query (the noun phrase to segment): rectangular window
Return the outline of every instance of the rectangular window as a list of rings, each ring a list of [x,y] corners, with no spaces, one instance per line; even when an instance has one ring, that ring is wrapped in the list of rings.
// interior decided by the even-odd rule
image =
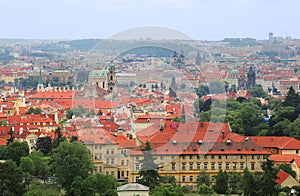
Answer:
[[[222,155],[218,155],[218,159],[222,159]]]
[[[186,164],[182,164],[182,170],[186,170]]]
[[[115,175],[114,171],[111,171],[111,176],[114,176]]]
[[[215,181],[215,176],[211,176],[211,180],[212,182]]]
[[[236,170],[237,169],[236,166],[238,164],[234,163],[232,164],[233,166],[233,170]]]
[[[192,160],[193,158],[192,154],[191,156],[190,154],[189,159]]]
[[[111,150],[111,154],[114,154],[114,150],[112,148]]]
[[[197,163],[197,170],[200,170],[201,168],[201,164],[199,163]]]
[[[110,172],[106,171],[106,175],[109,175],[109,173]]]
[[[124,160],[121,160],[121,164],[123,167],[124,164]]]
[[[251,163],[251,170],[255,170],[255,163]]]
[[[214,155],[211,155],[211,159],[214,159]]]
[[[172,169],[173,171],[176,170],[176,164],[172,164]]]
[[[260,155],[257,155],[257,159],[260,159]]]
[[[186,177],[184,176],[182,176],[182,182],[185,182],[186,181]]]
[[[207,163],[204,163],[204,170],[207,170]]]
[[[109,164],[109,159],[106,159],[106,164]]]
[[[230,158],[229,155],[226,155],[226,160],[228,160]]]
[[[111,159],[111,164],[114,164],[114,158]]]
[[[193,163],[190,163],[190,168],[188,169],[193,170]]]
[[[252,159],[254,159],[254,155],[252,155]]]
[[[240,159],[243,159],[244,158],[243,155],[240,155]]]
[[[229,170],[229,163],[226,163],[226,170]]]
[[[95,149],[98,149],[98,145],[95,145]]]
[[[211,163],[211,170],[215,170],[215,163]]]
[[[240,163],[240,169],[243,170],[244,168],[244,163]]]
[[[106,152],[106,154],[109,154],[109,149],[107,149]]]
[[[102,172],[102,166],[99,166],[99,172],[103,173]]]
[[[140,169],[140,167],[138,163],[136,166],[136,171],[139,171]]]
[[[222,170],[222,163],[219,163],[218,165],[218,169],[221,170]]]
[[[183,154],[182,159],[185,160],[185,156]]]
[[[164,157],[162,156],[160,156],[160,160],[164,160]]]
[[[124,176],[124,171],[121,171],[121,176]]]
[[[192,182],[193,182],[193,176],[190,176],[190,177],[189,181]]]
[[[237,158],[237,156],[235,155],[233,155],[233,159],[236,160]]]
[[[207,159],[207,155],[204,155],[204,159]]]
[[[200,154],[197,154],[197,159],[200,159]]]
[[[136,156],[136,160],[139,160],[139,156]]]

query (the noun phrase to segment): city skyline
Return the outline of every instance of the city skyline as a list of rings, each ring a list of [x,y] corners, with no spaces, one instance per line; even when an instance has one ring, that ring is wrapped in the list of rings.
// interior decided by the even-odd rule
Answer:
[[[264,39],[268,39],[268,33],[273,32],[275,36],[300,38],[300,34],[299,27],[296,25],[300,18],[297,14],[297,9],[300,5],[300,1],[292,0],[283,1],[257,0],[216,0],[210,1],[202,0],[198,1],[194,0],[166,0],[162,2],[157,0],[140,2],[136,0],[130,0],[126,1],[116,0],[110,1],[102,0],[98,1],[94,0],[85,1],[81,0],[48,0],[41,2],[33,0],[24,1],[8,0],[0,0],[0,15],[2,27],[1,26],[0,38],[50,39],[74,39],[97,38],[108,38],[116,33],[133,28],[147,26],[158,26],[165,27],[176,30],[183,33],[196,40],[221,40],[228,37],[248,37],[260,40]]]

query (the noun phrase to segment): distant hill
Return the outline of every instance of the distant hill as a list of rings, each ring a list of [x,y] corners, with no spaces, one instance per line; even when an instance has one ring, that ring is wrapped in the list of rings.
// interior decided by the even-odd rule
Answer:
[[[256,39],[252,38],[226,38],[221,41],[223,42],[227,42],[231,45],[230,46],[242,47],[247,46],[253,46],[260,45],[260,44]]]

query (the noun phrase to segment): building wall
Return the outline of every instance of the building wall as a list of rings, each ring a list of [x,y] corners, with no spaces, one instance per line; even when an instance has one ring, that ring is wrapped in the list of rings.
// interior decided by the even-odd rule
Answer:
[[[291,176],[289,176],[281,185],[282,187],[286,187],[287,186],[291,188],[293,186],[299,186],[299,182],[298,182]]]
[[[229,172],[243,172],[246,167],[251,171],[262,171],[261,167],[261,163],[267,159],[262,155],[221,155],[215,154],[217,155],[199,155],[201,156],[193,155],[166,155],[156,156],[156,163],[163,168],[159,169],[160,176],[173,176],[177,179],[175,180],[182,185],[188,185],[193,190],[197,190],[197,178],[200,172],[201,171],[205,170],[209,176],[210,174],[211,182],[214,183],[215,181],[215,177],[220,169]],[[138,171],[141,167],[141,163],[138,161],[142,158],[139,156],[130,156],[130,171],[131,169],[129,180],[130,183],[136,182],[139,177]]]

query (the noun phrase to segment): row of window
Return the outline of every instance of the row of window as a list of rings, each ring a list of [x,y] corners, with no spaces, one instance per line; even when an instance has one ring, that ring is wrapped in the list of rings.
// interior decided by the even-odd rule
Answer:
[[[115,162],[114,158],[110,159],[106,159],[106,164],[115,164]],[[110,162],[110,160],[111,160],[111,161]]]
[[[238,169],[243,170],[245,168],[245,164],[243,163],[226,163],[225,165],[225,169],[227,170],[231,169],[235,170]],[[193,163],[190,163],[189,166],[189,170],[197,169],[198,170],[202,169],[206,170],[209,169],[208,167],[208,163],[204,163],[203,165],[203,169],[201,166],[201,163],[197,163],[196,167],[195,168]],[[219,164],[211,163],[210,166],[211,171],[216,169],[216,166],[219,170],[223,170],[223,163],[217,163]],[[181,170],[187,170],[187,164],[182,164]],[[171,168],[173,171],[176,170],[176,165],[174,162],[171,167]],[[255,168],[255,163],[251,163],[251,170],[254,170]]]
[[[207,158],[214,159],[223,159],[223,156],[228,160],[229,159],[235,159],[233,160],[240,158],[238,159],[243,159],[247,156],[244,155],[202,155],[203,159],[209,159]],[[202,158],[201,157],[201,155],[183,155],[180,157],[184,160],[188,158],[191,160],[193,160],[197,158],[198,159]],[[262,156],[260,155],[253,155],[252,154],[251,159],[256,159],[254,158],[261,159]],[[264,159],[268,158],[266,157],[268,156],[263,156]],[[175,159],[175,156],[172,156],[172,159]],[[163,157],[164,156],[161,156],[161,160]]]
[[[189,160],[201,159],[199,158],[203,157],[203,159],[209,159],[209,158],[213,160],[214,159],[221,159],[225,158],[226,160],[233,159],[233,160],[240,159],[244,159],[247,157],[244,155],[182,155],[181,158],[182,160],[191,159]],[[251,159],[260,159],[262,158],[266,159],[268,157],[264,155],[263,156],[259,155],[251,155]],[[165,156],[159,156],[160,160],[164,160],[165,158]],[[175,159],[179,156],[172,156],[172,160],[177,160]],[[138,156],[136,156],[136,160],[138,160],[141,158]]]
[[[210,168],[212,170],[216,170],[216,167],[218,167],[218,170],[224,170],[222,169],[228,170],[232,169],[233,170],[238,170],[236,169],[244,170],[245,168],[245,164],[243,163],[231,163],[233,164],[227,163],[225,164],[225,168],[223,168],[223,163],[217,163],[219,164],[212,163],[210,164]],[[199,163],[198,162],[195,169],[193,164],[190,164],[189,166],[189,170],[197,169],[198,170],[202,169],[206,170],[210,169],[208,168],[208,163],[204,163],[203,166],[203,168],[201,168],[201,164]],[[255,170],[255,163],[251,163],[251,167],[250,168],[251,170]],[[182,170],[187,170],[187,168],[186,164],[183,164],[182,166]],[[176,164],[172,164],[172,170],[175,171],[176,169]],[[138,163],[136,166],[136,170],[139,171],[140,167],[140,166]]]

